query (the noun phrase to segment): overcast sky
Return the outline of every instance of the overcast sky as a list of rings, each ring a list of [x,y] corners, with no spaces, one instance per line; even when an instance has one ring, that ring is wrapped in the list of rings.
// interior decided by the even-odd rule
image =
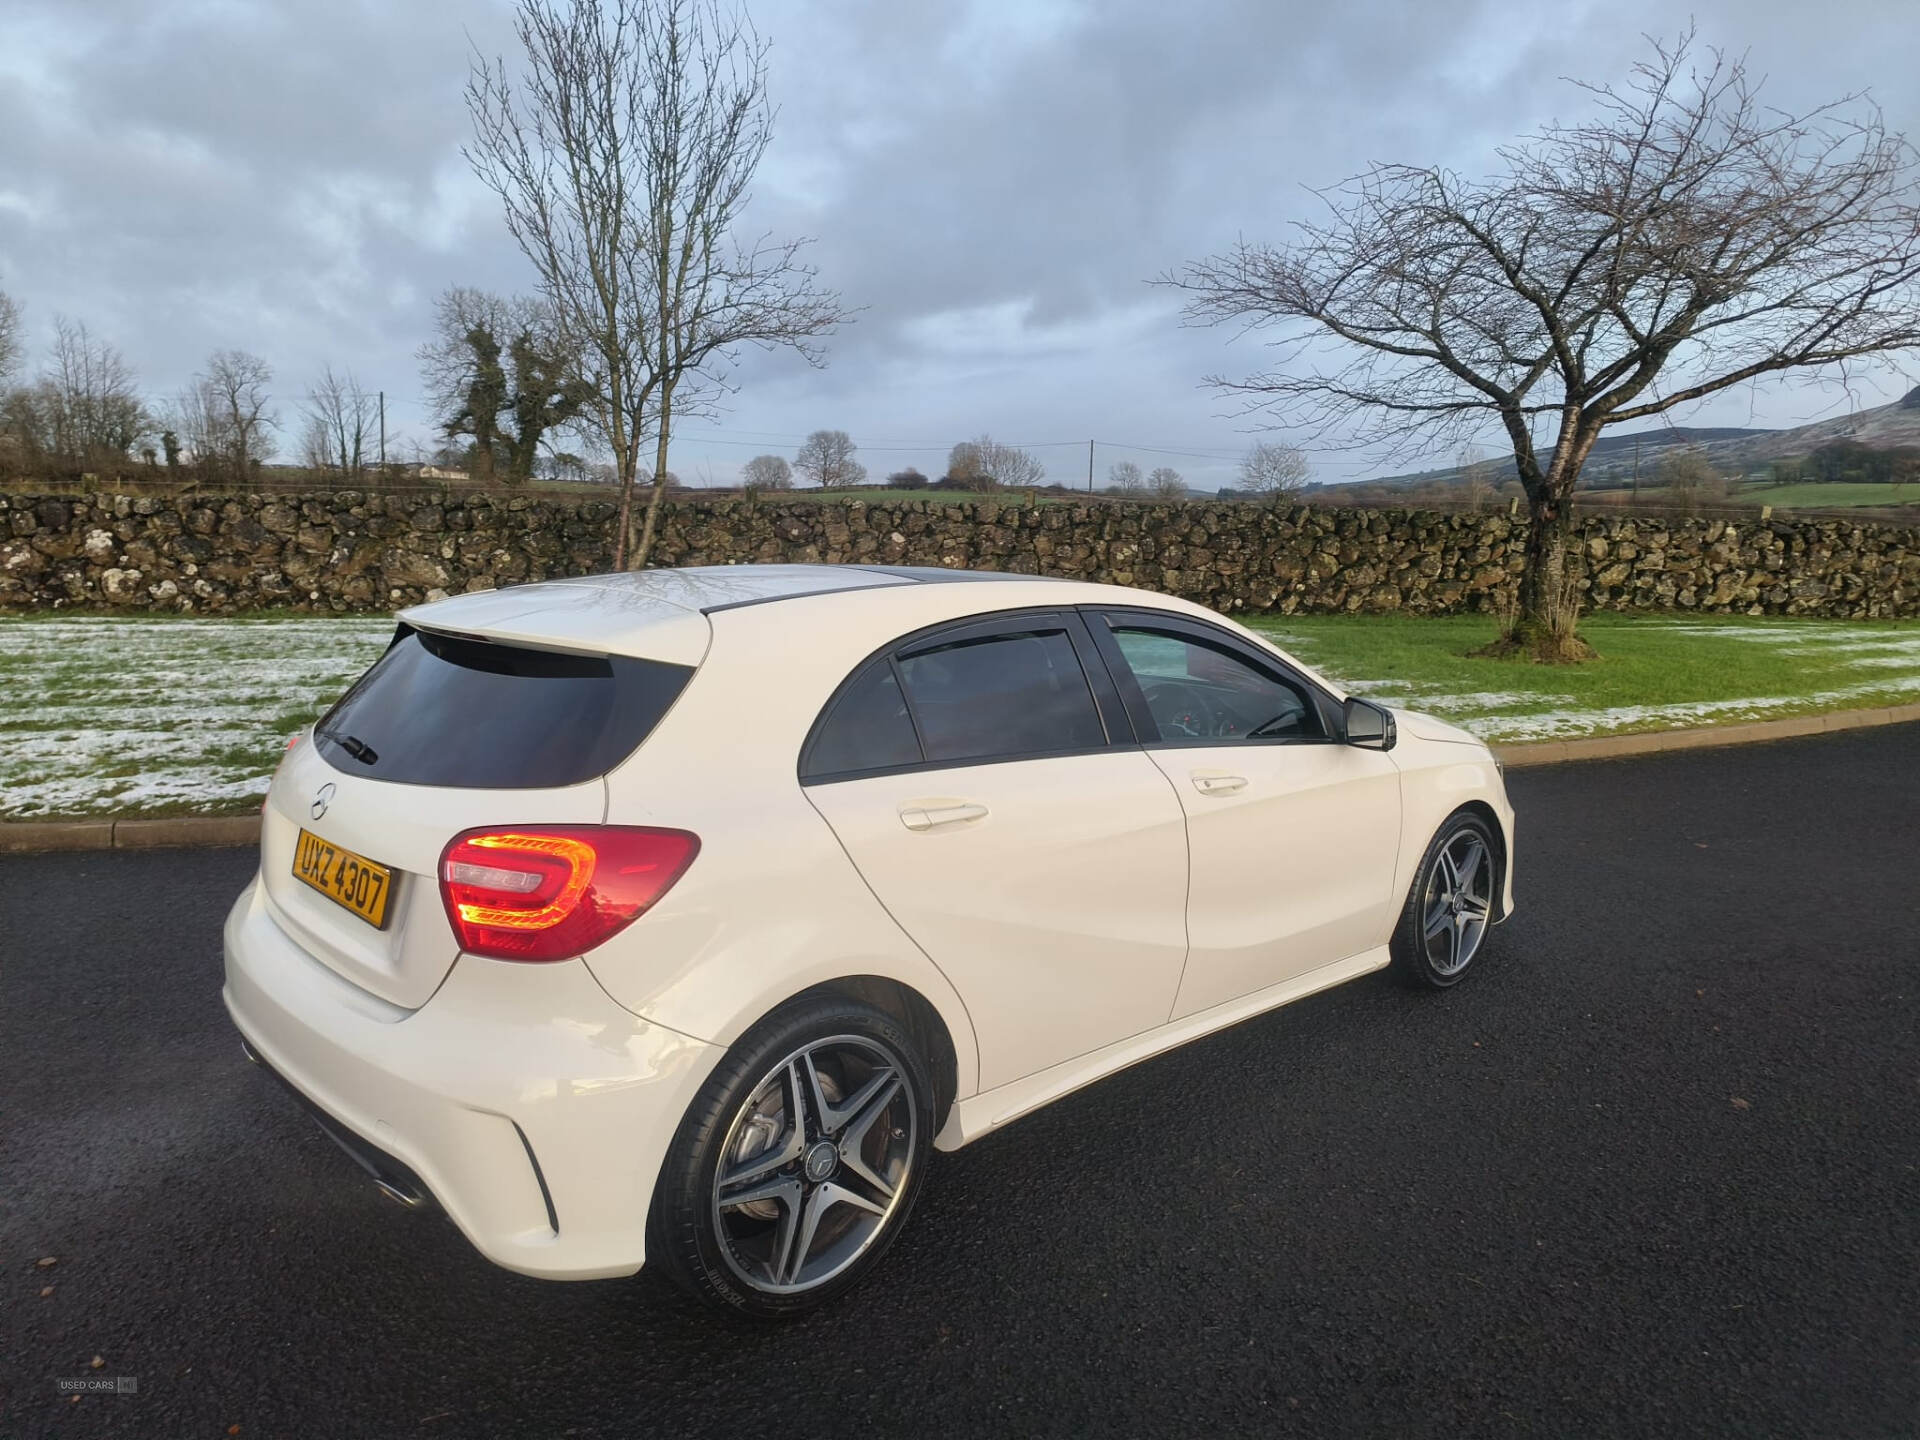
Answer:
[[[1493,146],[1548,119],[1585,113],[1581,97],[1558,77],[1624,79],[1648,32],[1672,33],[1676,7],[1647,0],[1340,0],[974,0],[754,0],[750,12],[772,44],[771,89],[781,114],[752,212],[758,226],[815,237],[812,260],[861,316],[830,343],[827,369],[750,356],[725,416],[688,426],[671,464],[689,482],[732,483],[740,463],[761,450],[790,455],[811,428],[846,428],[876,476],[909,463],[938,475],[950,443],[981,432],[1039,448],[1051,480],[1085,482],[1088,438],[1097,439],[1099,480],[1116,458],[1172,464],[1199,486],[1231,483],[1231,461],[1251,436],[1201,376],[1259,368],[1258,341],[1179,327],[1176,298],[1144,282],[1243,235],[1280,238],[1321,187],[1379,159],[1487,169]],[[119,345],[155,396],[175,390],[215,347],[244,347],[270,359],[292,449],[292,402],[327,362],[386,392],[392,434],[429,438],[414,358],[435,294],[452,283],[525,289],[528,271],[458,150],[468,131],[461,93],[472,48],[492,54],[511,45],[505,5],[302,0],[9,0],[0,10],[0,287],[25,304],[36,350],[61,312]],[[1920,18],[1914,0],[1698,0],[1702,40],[1749,52],[1775,103],[1797,108],[1869,86],[1896,127],[1920,134]],[[1777,390],[1726,397],[1691,422],[1784,425],[1832,413],[1832,396]],[[1366,456],[1318,451],[1317,479],[1366,475]]]

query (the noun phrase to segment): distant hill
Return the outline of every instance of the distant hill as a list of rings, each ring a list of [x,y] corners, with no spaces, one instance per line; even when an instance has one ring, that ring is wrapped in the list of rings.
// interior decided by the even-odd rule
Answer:
[[[1717,469],[1734,475],[1763,472],[1774,460],[1802,457],[1824,445],[1843,438],[1880,449],[1920,444],[1920,386],[1894,403],[1786,429],[1716,427],[1665,427],[1630,433],[1607,432],[1596,444],[1583,471],[1583,484],[1621,482],[1632,476],[1636,462],[1644,479],[1662,452],[1673,447],[1700,446]],[[1458,465],[1386,477],[1371,484],[1415,485],[1464,481],[1465,474]],[[1494,459],[1495,483],[1515,477],[1511,459]]]

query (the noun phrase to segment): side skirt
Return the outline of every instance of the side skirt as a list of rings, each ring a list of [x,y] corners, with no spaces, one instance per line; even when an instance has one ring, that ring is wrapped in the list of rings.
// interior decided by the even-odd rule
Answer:
[[[1063,1062],[1042,1071],[957,1102],[934,1142],[937,1148],[950,1152],[1005,1124],[1111,1074],[1219,1029],[1388,966],[1391,955],[1384,945]]]

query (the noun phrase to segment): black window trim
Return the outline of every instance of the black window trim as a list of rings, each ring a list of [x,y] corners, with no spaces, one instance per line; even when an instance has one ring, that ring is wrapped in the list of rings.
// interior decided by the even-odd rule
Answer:
[[[1147,707],[1142,690],[1113,633],[1114,628],[1150,630],[1220,649],[1281,683],[1292,685],[1307,695],[1316,708],[1323,733],[1319,736],[1201,737],[1155,738],[1141,741],[1142,749],[1159,750],[1258,745],[1290,746],[1339,743],[1341,704],[1314,681],[1277,657],[1259,649],[1233,633],[1190,616],[1152,609],[1117,606],[1082,606],[1087,627],[1117,687],[1139,735],[1157,734],[1158,727]]]
[[[1077,756],[1140,748],[1131,718],[1079,606],[1028,608],[955,617],[890,640],[852,667],[823,705],[801,746],[797,762],[797,777],[802,787],[878,777]],[[1064,630],[1072,644],[1107,740],[1101,745],[962,759],[927,760],[912,697],[898,666],[901,660],[952,644],[1045,630]],[[876,666],[891,667],[924,757],[918,762],[816,774],[809,773],[809,762],[819,737],[841,701]]]

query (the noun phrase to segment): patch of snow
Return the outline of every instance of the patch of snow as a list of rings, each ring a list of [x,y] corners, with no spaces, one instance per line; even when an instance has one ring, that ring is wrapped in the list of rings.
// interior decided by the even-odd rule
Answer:
[[[394,629],[390,618],[258,620],[66,617],[0,621],[0,670],[8,679],[13,704],[0,713],[0,819],[57,814],[122,813],[163,805],[190,807],[235,802],[263,795],[294,717],[316,717],[383,651]]]
[[[1618,731],[1690,727],[1740,719],[1763,719],[1788,713],[1843,707],[1855,702],[1891,695],[1920,693],[1920,674],[1890,680],[1793,696],[1752,697],[1658,705],[1623,706],[1594,709],[1567,709],[1506,716],[1455,717],[1460,726],[1487,741],[1514,742],[1574,738]]]

